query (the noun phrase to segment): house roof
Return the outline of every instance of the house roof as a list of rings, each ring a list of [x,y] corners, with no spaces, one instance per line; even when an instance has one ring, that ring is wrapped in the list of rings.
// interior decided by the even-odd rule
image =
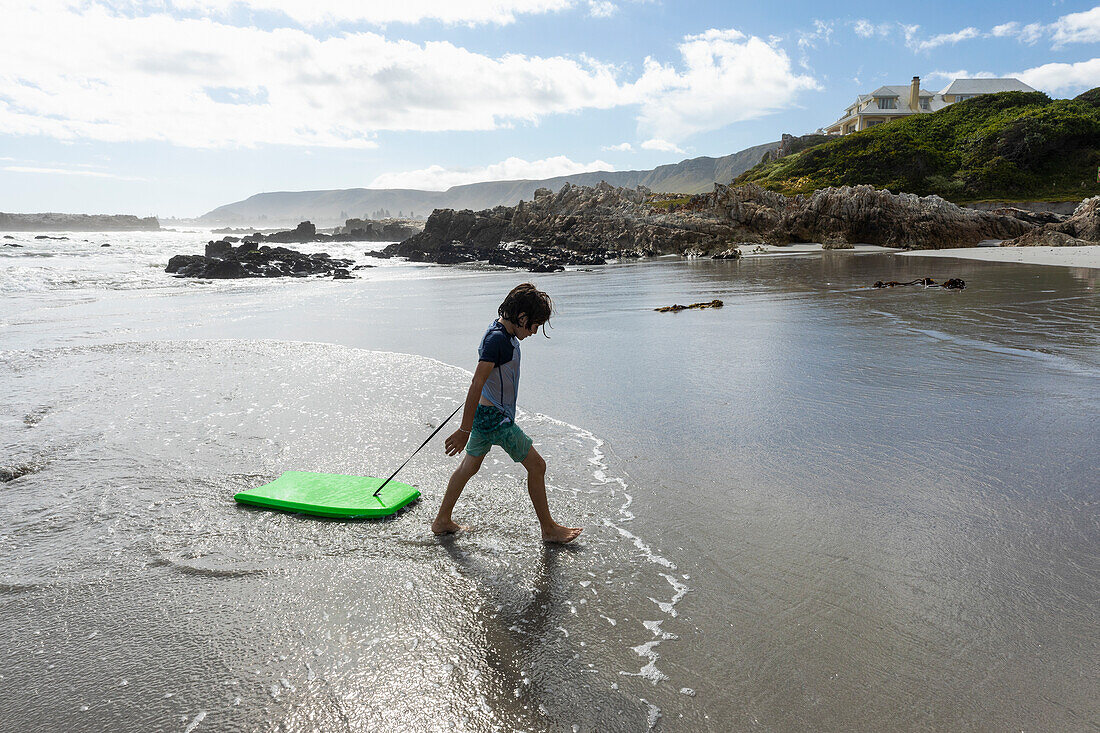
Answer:
[[[849,108],[852,112],[847,112],[830,127],[861,116],[902,116],[914,113],[907,106],[911,85],[884,85],[870,93],[860,94]],[[941,92],[934,94],[922,88],[919,89],[919,97],[928,102],[928,109],[920,110],[934,112],[949,106],[943,95],[971,95],[1009,91],[1036,91],[1016,78],[982,79],[957,79]],[[873,103],[874,98],[898,98],[897,109],[879,109],[877,104]],[[858,109],[863,103],[872,103],[863,109]]]
[[[1016,78],[983,78],[979,79],[954,79],[940,94],[946,95],[973,94],[981,94],[1011,91],[1033,92],[1037,91]]]
[[[867,96],[880,97],[905,97],[907,100],[911,89],[909,85],[892,85],[880,87],[869,95],[860,95],[863,97]],[[934,95],[926,90],[920,88],[919,93],[919,97],[933,97]]]

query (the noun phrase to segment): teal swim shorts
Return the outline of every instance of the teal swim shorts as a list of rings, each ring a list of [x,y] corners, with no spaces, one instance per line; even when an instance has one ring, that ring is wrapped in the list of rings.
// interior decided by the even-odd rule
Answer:
[[[478,405],[471,434],[466,447],[466,452],[472,456],[479,457],[486,455],[493,445],[501,446],[514,462],[519,463],[526,458],[533,442],[513,421],[507,420],[505,415],[494,407],[485,405]]]

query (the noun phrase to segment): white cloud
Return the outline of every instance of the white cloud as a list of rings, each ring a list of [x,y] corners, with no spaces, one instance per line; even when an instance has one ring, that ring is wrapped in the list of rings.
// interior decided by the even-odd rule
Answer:
[[[602,149],[606,151],[633,152],[633,148],[630,142],[624,142],[616,145],[603,146]]]
[[[1100,5],[1089,10],[1060,17],[1052,26],[1053,39],[1055,47],[1070,43],[1091,43],[1100,42]]]
[[[902,27],[900,24],[889,22],[878,24],[877,25],[866,19],[859,19],[850,23],[855,34],[863,38],[869,38],[875,36],[886,37],[893,33],[897,28]],[[918,26],[913,26],[914,31]]]
[[[968,27],[955,32],[936,35],[929,39],[915,42],[912,46],[916,51],[925,51],[946,44],[954,44],[965,40],[969,40],[980,36],[981,34],[977,28],[972,27]]]
[[[177,18],[161,13],[126,18],[95,4],[67,7],[68,0],[43,0],[39,3],[12,5],[0,30],[6,60],[0,68],[0,134],[43,135],[64,140],[163,141],[187,147],[253,146],[260,144],[353,148],[376,147],[379,131],[491,130],[521,122],[534,123],[547,115],[638,105],[642,137],[678,141],[691,134],[758,117],[792,105],[797,92],[817,87],[812,77],[794,74],[783,50],[734,30],[714,30],[682,40],[680,68],[647,58],[640,78],[625,81],[619,68],[588,57],[487,56],[441,41],[414,43],[363,31],[317,37],[299,29],[239,27],[203,18]]]
[[[253,0],[230,2],[219,0],[176,0],[171,4],[176,8],[222,18],[229,18],[235,13],[254,11],[279,13],[298,23],[309,26],[348,22],[374,25],[405,24],[433,21],[449,24],[479,25],[486,24],[507,25],[515,22],[518,16],[543,14],[566,10],[576,5],[576,0],[406,0],[390,1],[368,0]],[[158,0],[139,0],[133,4],[150,9],[163,8],[164,4]]]
[[[515,157],[488,166],[469,168],[445,168],[436,164],[425,169],[381,174],[370,183],[369,188],[409,188],[423,190],[445,190],[453,186],[486,181],[507,180],[535,180],[592,171],[613,171],[615,166],[600,160],[584,163],[574,162],[564,155],[540,160],[528,161]]]
[[[1045,31],[1045,27],[1038,23],[1031,23],[1022,27],[1018,36],[1020,40],[1026,44],[1033,44],[1039,40]]]
[[[611,0],[400,0],[396,2],[377,0],[238,0],[227,2],[223,0],[174,0],[172,7],[226,20],[245,13],[256,12],[276,13],[305,26],[335,25],[342,23],[359,23],[377,26],[396,24],[414,24],[426,21],[455,25],[477,26],[491,24],[504,26],[514,23],[522,16],[536,16],[586,7],[590,16],[598,18],[609,18],[619,10],[618,5]],[[147,10],[164,8],[162,0],[130,0],[130,5]]]
[[[963,69],[954,71],[946,71],[938,70],[930,72],[925,75],[924,79],[943,78],[950,81],[957,79],[997,78],[993,72],[985,71],[971,72]]]
[[[814,31],[803,31],[799,33],[798,45],[800,49],[815,48],[818,42],[823,42],[827,45],[830,41],[833,30],[833,22],[814,19]]]
[[[411,43],[364,32],[319,39],[300,30],[243,28],[200,19],[176,19],[163,15],[129,18],[116,16],[97,5],[77,12],[26,5],[8,11],[0,36],[6,59],[0,70],[0,133],[114,141],[159,140],[192,147],[274,144],[358,148],[375,147],[378,130],[488,130],[519,121],[535,122],[544,115],[615,106],[630,102],[633,92],[617,82],[613,68],[588,58],[530,57],[513,53],[493,58],[444,42]],[[48,44],[41,34],[49,28]]]
[[[665,152],[685,153],[686,152],[676,145],[668,141],[660,139],[650,139],[640,143],[641,149]]]
[[[676,142],[697,132],[719,128],[734,122],[757,118],[792,105],[799,92],[819,87],[811,76],[796,74],[786,53],[757,37],[747,36],[734,29],[711,29],[702,34],[685,37],[679,48],[685,70],[681,71],[650,58],[645,59],[643,76],[632,86],[641,104],[638,128],[642,137]]]
[[[912,49],[918,42],[916,40],[916,35],[920,28],[920,26],[916,24],[910,25],[898,24],[899,29],[901,30],[904,37],[905,44]]]
[[[589,0],[589,13],[592,17],[603,18],[610,17],[616,13],[618,8],[614,3],[607,0]]]
[[[1058,48],[1071,43],[1093,43],[1100,42],[1100,5],[1089,10],[1062,16],[1048,26],[1037,22],[1021,25],[1014,21],[995,26],[989,35],[993,37],[1016,37],[1020,42],[1030,45],[1034,44],[1046,36],[1050,36],[1054,47]]]
[[[859,36],[865,38],[872,37],[875,33],[875,26],[867,20],[861,19],[854,22],[853,27],[854,32]]]
[[[1048,31],[1048,27],[1038,23],[1032,23],[1021,26],[1018,22],[1013,21],[995,26],[988,35],[997,38],[1014,37],[1019,41],[1026,44],[1031,45],[1035,43],[1043,37]]]
[[[27,166],[5,166],[1,169],[8,172],[36,174],[61,175],[68,175],[103,178],[113,179],[127,181],[145,181],[145,178],[137,177],[124,176],[103,172],[87,170],[77,170],[58,168],[51,168]],[[9,158],[4,158],[4,160],[12,160]]]
[[[1050,63],[1013,74],[1017,78],[1036,89],[1048,92],[1079,92],[1095,87],[1100,79],[1100,58],[1094,58],[1090,60],[1074,63]]]

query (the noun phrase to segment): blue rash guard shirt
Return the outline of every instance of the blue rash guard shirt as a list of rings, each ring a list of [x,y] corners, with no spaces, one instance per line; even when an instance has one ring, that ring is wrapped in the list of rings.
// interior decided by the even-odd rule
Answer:
[[[517,396],[520,373],[520,348],[519,339],[508,334],[503,324],[495,320],[486,331],[479,347],[479,360],[493,363],[494,367],[482,390],[482,396],[503,413],[509,420],[501,422],[515,421]]]

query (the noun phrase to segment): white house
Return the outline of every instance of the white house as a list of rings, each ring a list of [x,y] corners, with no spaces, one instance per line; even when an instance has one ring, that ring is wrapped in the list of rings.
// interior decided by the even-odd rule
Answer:
[[[824,128],[825,133],[843,135],[862,130],[902,117],[936,111],[958,101],[962,101],[983,94],[1008,91],[1037,91],[1015,78],[989,79],[955,79],[941,92],[934,94],[920,88],[920,77],[913,77],[910,85],[883,86],[868,94],[859,95],[853,104],[849,106],[839,120]]]

